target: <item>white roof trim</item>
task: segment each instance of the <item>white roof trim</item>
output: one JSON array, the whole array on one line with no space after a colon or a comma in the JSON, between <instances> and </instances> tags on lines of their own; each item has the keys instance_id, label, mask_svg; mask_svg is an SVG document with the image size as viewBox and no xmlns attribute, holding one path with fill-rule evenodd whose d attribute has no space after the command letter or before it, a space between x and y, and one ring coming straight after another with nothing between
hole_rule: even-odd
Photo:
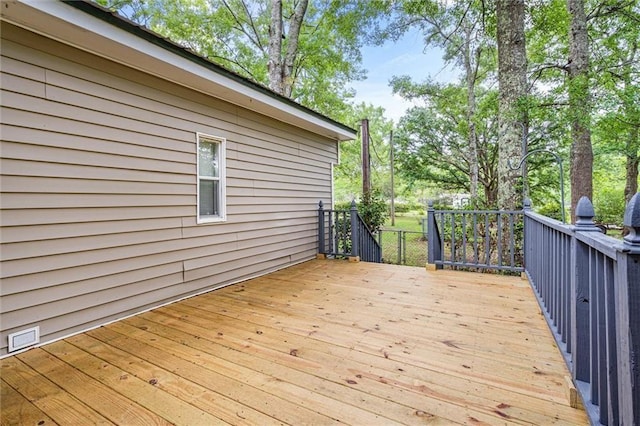
<instances>
[{"instance_id":1,"label":"white roof trim","mask_svg":"<svg viewBox=\"0 0 640 426\"><path fill-rule=\"evenodd\" d=\"M22 27L113 61L223 100L317 134L337 140L351 140L356 138L357 134L309 112L253 88L179 55L78 9L58 1L27 0L15 1L3 1L2 19Z\"/></svg>"}]
</instances>

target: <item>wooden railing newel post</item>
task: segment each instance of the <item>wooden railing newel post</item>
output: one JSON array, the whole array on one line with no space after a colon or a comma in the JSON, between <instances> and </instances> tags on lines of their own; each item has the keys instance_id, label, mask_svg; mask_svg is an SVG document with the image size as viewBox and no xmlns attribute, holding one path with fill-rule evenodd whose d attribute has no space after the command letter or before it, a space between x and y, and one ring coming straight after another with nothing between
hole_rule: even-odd
<instances>
[{"instance_id":1,"label":"wooden railing newel post","mask_svg":"<svg viewBox=\"0 0 640 426\"><path fill-rule=\"evenodd\" d=\"M325 228L324 226L325 222L324 217L323 202L324 201L320 200L318 210L318 252L319 258L326 256L325 249Z\"/></svg>"},{"instance_id":2,"label":"wooden railing newel post","mask_svg":"<svg viewBox=\"0 0 640 426\"><path fill-rule=\"evenodd\" d=\"M576 222L574 226L574 231L587 232L602 232L602 230L596 226L594 221L595 213L593 205L589 199L585 196L581 197L576 206Z\"/></svg>"},{"instance_id":3,"label":"wooden railing newel post","mask_svg":"<svg viewBox=\"0 0 640 426\"><path fill-rule=\"evenodd\" d=\"M427 258L427 269L430 270L442 269L442 265L436 265L435 262L442 260L442 254L440 238L437 226L433 199L428 201L427 232L428 247Z\"/></svg>"},{"instance_id":4,"label":"wooden railing newel post","mask_svg":"<svg viewBox=\"0 0 640 426\"><path fill-rule=\"evenodd\" d=\"M526 213L532 210L532 202L530 198L526 197L523 202L523 269L524 269L521 275L522 279L526 279L526 271L527 261L533 254L528 251L532 251L533 247L528 238L533 238L531 234L531 230L528 224Z\"/></svg>"},{"instance_id":5,"label":"wooden railing newel post","mask_svg":"<svg viewBox=\"0 0 640 426\"><path fill-rule=\"evenodd\" d=\"M589 309L590 291L589 284L590 280L589 259L589 249L575 237L575 232L602 232L594 223L595 212L591 201L586 197L582 197L576 205L576 223L573 227L573 234L571 238L571 280L570 321L572 330L570 346L573 359L573 369L572 374L574 379L590 383L590 332Z\"/></svg>"},{"instance_id":6,"label":"wooden railing newel post","mask_svg":"<svg viewBox=\"0 0 640 426\"><path fill-rule=\"evenodd\" d=\"M640 424L640 193L636 193L629 202L626 208L623 221L623 225L629 230L629 234L624 237L621 249L618 253L617 266L617 316L616 314L618 369L618 391L620 423L625 425Z\"/></svg>"},{"instance_id":7,"label":"wooden railing newel post","mask_svg":"<svg viewBox=\"0 0 640 426\"><path fill-rule=\"evenodd\" d=\"M358 217L358 213L356 204L355 200L352 200L350 211L351 237L351 255L350 260L355 261L359 261L359 254Z\"/></svg>"}]
</instances>

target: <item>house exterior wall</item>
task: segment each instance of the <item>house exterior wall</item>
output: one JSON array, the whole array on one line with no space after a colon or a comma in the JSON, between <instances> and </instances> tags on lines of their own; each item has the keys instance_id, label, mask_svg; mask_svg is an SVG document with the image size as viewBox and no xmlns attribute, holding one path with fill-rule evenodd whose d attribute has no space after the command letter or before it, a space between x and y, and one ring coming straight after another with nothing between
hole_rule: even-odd
<instances>
[{"instance_id":1,"label":"house exterior wall","mask_svg":"<svg viewBox=\"0 0 640 426\"><path fill-rule=\"evenodd\" d=\"M0 356L7 353L7 334L39 324L42 341L48 341L117 319L179 298L269 272L314 257L316 252L317 202L331 203L331 164L337 162L337 142L136 71L3 22L0 66L2 74L0 217L1 231ZM227 138L227 222L197 224L196 132Z\"/></svg>"}]
</instances>

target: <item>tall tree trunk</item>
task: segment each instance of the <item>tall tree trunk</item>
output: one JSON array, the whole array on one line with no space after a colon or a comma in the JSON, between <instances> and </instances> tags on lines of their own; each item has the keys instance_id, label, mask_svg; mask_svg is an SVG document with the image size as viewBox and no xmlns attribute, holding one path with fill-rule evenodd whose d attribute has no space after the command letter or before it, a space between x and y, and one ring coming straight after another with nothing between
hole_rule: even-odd
<instances>
[{"instance_id":1,"label":"tall tree trunk","mask_svg":"<svg viewBox=\"0 0 640 426\"><path fill-rule=\"evenodd\" d=\"M584 0L567 0L567 5L571 18L569 36L569 111L571 119L571 132L572 138L570 166L571 172L571 221L575 223L575 209L578 201L583 195L593 200L593 156L590 127L591 104L589 92L589 47Z\"/></svg>"},{"instance_id":2,"label":"tall tree trunk","mask_svg":"<svg viewBox=\"0 0 640 426\"><path fill-rule=\"evenodd\" d=\"M287 49L284 61L282 80L283 94L288 97L291 97L294 80L293 72L296 58L298 53L299 37L302 24L308 5L308 0L299 0L295 8L294 13L290 19Z\"/></svg>"},{"instance_id":3,"label":"tall tree trunk","mask_svg":"<svg viewBox=\"0 0 640 426\"><path fill-rule=\"evenodd\" d=\"M638 156L638 152L640 147L639 134L639 128L637 125L630 129L626 147L626 180L624 192L625 200L628 203L633 196L638 192L638 170L640 163L640 159Z\"/></svg>"},{"instance_id":4,"label":"tall tree trunk","mask_svg":"<svg viewBox=\"0 0 640 426\"><path fill-rule=\"evenodd\" d=\"M268 65L269 88L279 94L283 94L283 82L282 45L283 30L282 7L282 0L271 0L271 17L269 31L269 35L268 56L269 54Z\"/></svg>"},{"instance_id":5,"label":"tall tree trunk","mask_svg":"<svg viewBox=\"0 0 640 426\"><path fill-rule=\"evenodd\" d=\"M467 112L466 117L468 128L469 157L470 191L471 199L475 204L478 194L478 178L479 172L476 125L475 126L476 104L475 87L481 52L480 46L472 52L471 45L472 30L468 21L464 33L465 37L464 48L464 63L467 86Z\"/></svg>"},{"instance_id":6,"label":"tall tree trunk","mask_svg":"<svg viewBox=\"0 0 640 426\"><path fill-rule=\"evenodd\" d=\"M625 149L626 159L626 177L624 193L626 203L628 203L633 195L638 191L638 169L640 162L639 154L640 146L640 110L635 101L633 94L636 89L632 82L631 76L633 65L635 63L638 45L637 40L633 45L628 57L625 63L623 75L624 81L624 98L625 120L629 128Z\"/></svg>"},{"instance_id":7,"label":"tall tree trunk","mask_svg":"<svg viewBox=\"0 0 640 426\"><path fill-rule=\"evenodd\" d=\"M526 77L527 65L524 27L525 9L524 0L498 0L496 5L497 21L499 94L499 134L498 187L498 207L504 209L515 209L521 202L518 192L518 182L519 174L517 170L511 170L509 163L517 165L522 155L522 134L526 119L526 114L520 106L526 94Z\"/></svg>"}]
</instances>

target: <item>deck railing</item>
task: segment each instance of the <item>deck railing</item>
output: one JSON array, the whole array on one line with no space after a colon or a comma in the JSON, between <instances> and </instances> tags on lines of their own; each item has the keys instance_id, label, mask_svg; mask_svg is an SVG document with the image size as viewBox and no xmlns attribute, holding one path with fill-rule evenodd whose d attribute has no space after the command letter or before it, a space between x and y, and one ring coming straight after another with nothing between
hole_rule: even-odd
<instances>
[{"instance_id":1,"label":"deck railing","mask_svg":"<svg viewBox=\"0 0 640 426\"><path fill-rule=\"evenodd\" d=\"M322 201L320 201L318 211L318 245L319 253L328 256L346 257L363 261L381 263L381 248L375 236L368 228L358 213L355 202L352 202L350 210L324 210Z\"/></svg>"},{"instance_id":2,"label":"deck railing","mask_svg":"<svg viewBox=\"0 0 640 426\"><path fill-rule=\"evenodd\" d=\"M636 194L627 207L623 223L631 231L622 241L603 235L593 221L594 209L588 198L582 198L576 208L576 226L566 225L533 212L529 206L525 205L525 257L526 273L573 376L575 382L592 422L607 425L627 425L640 424L640 194Z\"/></svg>"},{"instance_id":3,"label":"deck railing","mask_svg":"<svg viewBox=\"0 0 640 426\"><path fill-rule=\"evenodd\" d=\"M455 210L434 210L432 202L429 202L427 219L428 257L428 263L439 269L445 266L456 268L473 269L481 271L488 269L516 272L523 272L523 211Z\"/></svg>"}]
</instances>

